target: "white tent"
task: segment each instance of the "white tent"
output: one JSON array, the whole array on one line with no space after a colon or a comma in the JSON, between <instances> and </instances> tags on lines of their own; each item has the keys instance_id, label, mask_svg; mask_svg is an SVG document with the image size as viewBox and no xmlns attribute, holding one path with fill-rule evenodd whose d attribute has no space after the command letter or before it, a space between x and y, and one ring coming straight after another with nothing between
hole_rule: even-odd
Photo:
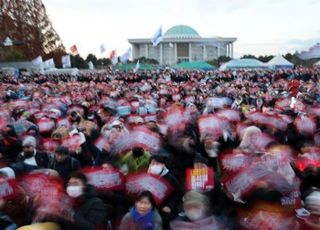
<instances>
[{"instance_id":1,"label":"white tent","mask_svg":"<svg viewBox=\"0 0 320 230\"><path fill-rule=\"evenodd\" d=\"M293 64L287 60L281 55L278 55L276 56L267 63L267 66L272 69L281 69L285 68L288 69L292 69L294 66L294 64Z\"/></svg>"},{"instance_id":2,"label":"white tent","mask_svg":"<svg viewBox=\"0 0 320 230\"><path fill-rule=\"evenodd\" d=\"M263 65L265 64L256 59L247 58L243 59L234 59L227 62L221 65L219 69L221 70L236 69L262 69L266 68L265 65Z\"/></svg>"}]
</instances>

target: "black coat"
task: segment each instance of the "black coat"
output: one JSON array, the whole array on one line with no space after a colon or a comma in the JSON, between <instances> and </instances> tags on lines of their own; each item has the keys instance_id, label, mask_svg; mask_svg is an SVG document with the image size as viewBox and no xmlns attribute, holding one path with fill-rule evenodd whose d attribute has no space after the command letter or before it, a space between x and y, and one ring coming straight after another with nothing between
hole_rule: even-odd
<instances>
[{"instance_id":1,"label":"black coat","mask_svg":"<svg viewBox=\"0 0 320 230\"><path fill-rule=\"evenodd\" d=\"M80 169L80 165L79 161L72 157L67 157L63 162L59 162L54 159L56 158L52 158L50 159L49 168L54 170L58 172L60 176L64 179L64 182L68 182L67 181L71 173L76 171Z\"/></svg>"},{"instance_id":2,"label":"black coat","mask_svg":"<svg viewBox=\"0 0 320 230\"><path fill-rule=\"evenodd\" d=\"M11 164L10 166L14 171L16 175L18 174L27 173L32 172L30 171L46 168L48 168L49 164L49 156L47 153L43 152L36 151L35 160L37 164L37 166L33 166L25 164L24 161L26 159L23 154L24 153L20 153L17 158L17 163Z\"/></svg>"},{"instance_id":3,"label":"black coat","mask_svg":"<svg viewBox=\"0 0 320 230\"><path fill-rule=\"evenodd\" d=\"M76 209L75 207L74 219L75 223L74 224L74 229L83 230L92 230L104 225L106 223L107 219L107 213L105 205L101 199L97 197L97 193L93 187L94 186L88 185L86 189L85 193L80 199L80 204Z\"/></svg>"}]
</instances>

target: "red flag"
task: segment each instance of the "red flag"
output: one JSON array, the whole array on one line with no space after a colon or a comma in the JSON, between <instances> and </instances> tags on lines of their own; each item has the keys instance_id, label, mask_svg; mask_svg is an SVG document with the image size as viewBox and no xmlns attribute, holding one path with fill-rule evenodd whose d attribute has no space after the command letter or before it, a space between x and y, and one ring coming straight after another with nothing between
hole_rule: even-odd
<instances>
[{"instance_id":1,"label":"red flag","mask_svg":"<svg viewBox=\"0 0 320 230\"><path fill-rule=\"evenodd\" d=\"M114 50L112 50L110 54L110 58L109 56L110 60L111 60L115 58L116 56L116 51Z\"/></svg>"},{"instance_id":2,"label":"red flag","mask_svg":"<svg viewBox=\"0 0 320 230\"><path fill-rule=\"evenodd\" d=\"M74 44L74 45L70 47L70 50L72 54L77 54L78 52L76 44Z\"/></svg>"}]
</instances>

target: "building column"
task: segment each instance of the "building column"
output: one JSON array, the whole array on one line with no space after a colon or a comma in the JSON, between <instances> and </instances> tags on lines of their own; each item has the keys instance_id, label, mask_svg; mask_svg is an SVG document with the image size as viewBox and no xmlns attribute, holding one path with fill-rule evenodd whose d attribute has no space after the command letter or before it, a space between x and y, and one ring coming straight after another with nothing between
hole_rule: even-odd
<instances>
[{"instance_id":1,"label":"building column","mask_svg":"<svg viewBox=\"0 0 320 230\"><path fill-rule=\"evenodd\" d=\"M192 49L191 43L189 43L189 62L193 61L192 60L192 52L191 47Z\"/></svg>"},{"instance_id":2,"label":"building column","mask_svg":"<svg viewBox=\"0 0 320 230\"><path fill-rule=\"evenodd\" d=\"M207 45L203 44L203 59L204 61L207 60L207 53L206 46Z\"/></svg>"},{"instance_id":3,"label":"building column","mask_svg":"<svg viewBox=\"0 0 320 230\"><path fill-rule=\"evenodd\" d=\"M233 58L233 43L231 43L231 58Z\"/></svg>"},{"instance_id":4,"label":"building column","mask_svg":"<svg viewBox=\"0 0 320 230\"><path fill-rule=\"evenodd\" d=\"M229 57L229 52L230 52L229 48L229 44L227 42L226 47L226 56Z\"/></svg>"},{"instance_id":5,"label":"building column","mask_svg":"<svg viewBox=\"0 0 320 230\"><path fill-rule=\"evenodd\" d=\"M148 58L148 44L145 44L145 58Z\"/></svg>"},{"instance_id":6,"label":"building column","mask_svg":"<svg viewBox=\"0 0 320 230\"><path fill-rule=\"evenodd\" d=\"M164 44L160 43L160 61L159 62L161 66L163 63L163 45Z\"/></svg>"},{"instance_id":7,"label":"building column","mask_svg":"<svg viewBox=\"0 0 320 230\"><path fill-rule=\"evenodd\" d=\"M174 63L172 64L177 64L178 61L177 58L178 60L177 55L177 43L174 43Z\"/></svg>"}]
</instances>

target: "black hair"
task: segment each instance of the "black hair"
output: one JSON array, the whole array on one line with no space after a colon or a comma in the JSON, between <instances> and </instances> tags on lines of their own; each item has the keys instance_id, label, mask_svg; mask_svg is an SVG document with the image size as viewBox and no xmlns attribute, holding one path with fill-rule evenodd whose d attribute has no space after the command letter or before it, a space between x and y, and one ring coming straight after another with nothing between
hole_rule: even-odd
<instances>
[{"instance_id":1,"label":"black hair","mask_svg":"<svg viewBox=\"0 0 320 230\"><path fill-rule=\"evenodd\" d=\"M143 155L144 151L145 150L141 147L135 147L132 149L132 153L134 157L139 157Z\"/></svg>"},{"instance_id":2,"label":"black hair","mask_svg":"<svg viewBox=\"0 0 320 230\"><path fill-rule=\"evenodd\" d=\"M144 198L148 198L148 199L150 202L152 206L152 209L156 208L157 206L152 194L150 191L144 190L146 191L142 191L138 196L137 195L136 202Z\"/></svg>"},{"instance_id":3,"label":"black hair","mask_svg":"<svg viewBox=\"0 0 320 230\"><path fill-rule=\"evenodd\" d=\"M69 151L67 147L63 146L59 146L59 148L58 146L55 152L58 154L69 155Z\"/></svg>"},{"instance_id":4,"label":"black hair","mask_svg":"<svg viewBox=\"0 0 320 230\"><path fill-rule=\"evenodd\" d=\"M70 180L72 178L76 178L80 180L86 185L87 183L87 177L85 176L86 175L78 171L77 171L75 172L74 172L70 175L68 180Z\"/></svg>"}]
</instances>

